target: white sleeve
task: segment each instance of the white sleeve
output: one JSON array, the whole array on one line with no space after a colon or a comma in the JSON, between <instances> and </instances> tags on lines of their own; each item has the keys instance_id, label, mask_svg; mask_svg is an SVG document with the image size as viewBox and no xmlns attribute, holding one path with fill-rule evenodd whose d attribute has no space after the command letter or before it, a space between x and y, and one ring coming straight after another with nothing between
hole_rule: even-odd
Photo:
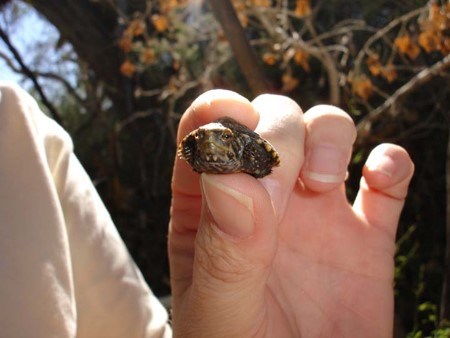
<instances>
[{"instance_id":1,"label":"white sleeve","mask_svg":"<svg viewBox=\"0 0 450 338\"><path fill-rule=\"evenodd\" d=\"M74 154L71 139L63 129L40 111L36 102L25 92L16 86L0 82L0 325L1 335L7 337L106 337L171 337L171 332L166 311L151 292L128 252L109 215L90 180Z\"/></svg>"}]
</instances>

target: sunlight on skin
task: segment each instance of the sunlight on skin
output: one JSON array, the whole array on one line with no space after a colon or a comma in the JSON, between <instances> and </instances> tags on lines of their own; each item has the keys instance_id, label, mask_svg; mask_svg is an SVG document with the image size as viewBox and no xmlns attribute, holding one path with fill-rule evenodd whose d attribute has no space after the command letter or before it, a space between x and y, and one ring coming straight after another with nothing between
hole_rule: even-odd
<instances>
[{"instance_id":1,"label":"sunlight on skin","mask_svg":"<svg viewBox=\"0 0 450 338\"><path fill-rule=\"evenodd\" d=\"M174 167L172 216L169 237L169 251L172 281L174 330L185 336L245 337L254 336L353 337L356 333L368 337L391 337L393 322L393 280L395 243L393 238L402 206L407 187L413 171L412 163L404 149L391 145L384 145L365 171L361 190L354 207L347 202L344 191L345 172L355 135L354 127L346 114L336 108L323 106L306 113L304 123L300 109L292 100L277 96L263 96L251 103L236 94L224 90L204 93L185 114L180 124L179 139L199 126L226 114L260 133L278 150L282 164L268 177L258 180L244 174L214 175L195 173L178 158ZM304 165L313 148L324 143L331 144L338 151L339 165L320 168L321 161ZM339 172L340 181L318 181L301 168L308 166L327 175L327 169ZM382 165L385 152L393 162L390 169ZM385 211L378 214L371 213L379 205L385 206Z\"/></svg>"}]
</instances>

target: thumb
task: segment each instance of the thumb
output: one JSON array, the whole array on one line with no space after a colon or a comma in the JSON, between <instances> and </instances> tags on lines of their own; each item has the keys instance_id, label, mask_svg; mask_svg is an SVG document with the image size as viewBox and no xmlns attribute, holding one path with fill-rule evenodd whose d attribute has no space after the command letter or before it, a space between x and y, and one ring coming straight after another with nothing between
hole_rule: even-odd
<instances>
[{"instance_id":1,"label":"thumb","mask_svg":"<svg viewBox=\"0 0 450 338\"><path fill-rule=\"evenodd\" d=\"M399 219L408 190L408 187L414 171L414 166L407 152L399 146L391 144L382 144L375 148L371 153L364 167L358 195L353 206L354 211L361 215L367 222L383 231L395 239L396 232Z\"/></svg>"},{"instance_id":2,"label":"thumb","mask_svg":"<svg viewBox=\"0 0 450 338\"><path fill-rule=\"evenodd\" d=\"M197 327L196 336L253 336L264 321L264 295L266 282L273 257L275 253L276 234L275 217L268 193L258 181L244 174L224 175L201 174L201 181L203 199L202 214L196 239L192 281L189 299L190 306L189 325L192 331L193 325Z\"/></svg>"}]
</instances>

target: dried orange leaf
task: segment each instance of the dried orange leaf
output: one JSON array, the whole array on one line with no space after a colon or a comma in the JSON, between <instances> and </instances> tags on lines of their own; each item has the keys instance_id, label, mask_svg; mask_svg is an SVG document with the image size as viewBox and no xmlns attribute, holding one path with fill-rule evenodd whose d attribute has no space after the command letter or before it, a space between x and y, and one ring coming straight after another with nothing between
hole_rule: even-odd
<instances>
[{"instance_id":1,"label":"dried orange leaf","mask_svg":"<svg viewBox=\"0 0 450 338\"><path fill-rule=\"evenodd\" d=\"M272 53L265 53L263 56L263 62L268 65L274 65L277 61L276 55Z\"/></svg>"},{"instance_id":2,"label":"dried orange leaf","mask_svg":"<svg viewBox=\"0 0 450 338\"><path fill-rule=\"evenodd\" d=\"M423 32L419 35L418 42L421 47L428 53L435 51L440 49L440 45L441 39L438 33L438 32L433 31L429 30Z\"/></svg>"},{"instance_id":3,"label":"dried orange leaf","mask_svg":"<svg viewBox=\"0 0 450 338\"><path fill-rule=\"evenodd\" d=\"M309 0L297 0L296 3L295 12L294 10L295 14L296 15L301 17L310 14L311 10Z\"/></svg>"},{"instance_id":4,"label":"dried orange leaf","mask_svg":"<svg viewBox=\"0 0 450 338\"><path fill-rule=\"evenodd\" d=\"M172 10L176 8L181 6L185 6L187 4L188 0L161 0L159 1L160 11L165 14L166 14L170 12Z\"/></svg>"},{"instance_id":5,"label":"dried orange leaf","mask_svg":"<svg viewBox=\"0 0 450 338\"><path fill-rule=\"evenodd\" d=\"M271 0L253 0L251 1L254 6L261 7L270 7L271 5Z\"/></svg>"},{"instance_id":6,"label":"dried orange leaf","mask_svg":"<svg viewBox=\"0 0 450 338\"><path fill-rule=\"evenodd\" d=\"M140 57L140 61L145 64L149 64L153 63L156 59L156 54L153 48L146 48L141 52Z\"/></svg>"},{"instance_id":7,"label":"dried orange leaf","mask_svg":"<svg viewBox=\"0 0 450 338\"><path fill-rule=\"evenodd\" d=\"M412 44L410 48L408 49L407 54L410 59L415 60L417 58L420 53L420 48L415 44L416 43Z\"/></svg>"},{"instance_id":8,"label":"dried orange leaf","mask_svg":"<svg viewBox=\"0 0 450 338\"><path fill-rule=\"evenodd\" d=\"M412 41L411 37L407 34L405 34L395 39L394 44L398 49L401 53L406 55L411 59L415 60L420 53L420 49L414 41Z\"/></svg>"},{"instance_id":9,"label":"dried orange leaf","mask_svg":"<svg viewBox=\"0 0 450 338\"><path fill-rule=\"evenodd\" d=\"M410 35L402 35L404 36L400 36L395 39L394 44L399 50L402 54L405 54L407 51L411 42L409 41L411 40L409 36Z\"/></svg>"},{"instance_id":10,"label":"dried orange leaf","mask_svg":"<svg viewBox=\"0 0 450 338\"><path fill-rule=\"evenodd\" d=\"M295 52L294 57L294 62L298 65L302 67L305 71L309 72L310 70L309 64L308 61L309 55L305 52L299 49Z\"/></svg>"},{"instance_id":11,"label":"dried orange leaf","mask_svg":"<svg viewBox=\"0 0 450 338\"><path fill-rule=\"evenodd\" d=\"M362 98L362 99L367 100L369 99L373 92L373 86L371 80L364 74L352 79L352 91L357 95Z\"/></svg>"},{"instance_id":12,"label":"dried orange leaf","mask_svg":"<svg viewBox=\"0 0 450 338\"><path fill-rule=\"evenodd\" d=\"M125 60L122 64L120 68L121 73L127 77L130 77L135 73L136 69L135 65L129 60Z\"/></svg>"},{"instance_id":13,"label":"dried orange leaf","mask_svg":"<svg viewBox=\"0 0 450 338\"><path fill-rule=\"evenodd\" d=\"M145 22L144 21L139 19L134 19L130 24L128 28L128 32L133 36L137 36L141 35L145 32L146 26Z\"/></svg>"},{"instance_id":14,"label":"dried orange leaf","mask_svg":"<svg viewBox=\"0 0 450 338\"><path fill-rule=\"evenodd\" d=\"M431 4L429 12L428 21L432 23L438 29L442 29L445 25L446 17L445 8L446 7L442 6L442 10L441 12L441 8L438 3L435 2Z\"/></svg>"},{"instance_id":15,"label":"dried orange leaf","mask_svg":"<svg viewBox=\"0 0 450 338\"><path fill-rule=\"evenodd\" d=\"M368 58L366 62L367 62L367 65L370 72L373 76L379 76L381 73L383 68L379 60L379 56L376 54L370 54Z\"/></svg>"},{"instance_id":16,"label":"dried orange leaf","mask_svg":"<svg viewBox=\"0 0 450 338\"><path fill-rule=\"evenodd\" d=\"M245 2L241 0L233 0L232 3L236 12L241 25L244 27L247 27L249 19L248 20L248 16L246 10L247 7Z\"/></svg>"},{"instance_id":17,"label":"dried orange leaf","mask_svg":"<svg viewBox=\"0 0 450 338\"><path fill-rule=\"evenodd\" d=\"M126 34L124 34L120 40L119 43L119 48L126 53L130 52L132 48L132 39Z\"/></svg>"},{"instance_id":18,"label":"dried orange leaf","mask_svg":"<svg viewBox=\"0 0 450 338\"><path fill-rule=\"evenodd\" d=\"M168 29L169 25L169 22L167 16L155 14L151 17L152 23L157 31L159 32L163 32Z\"/></svg>"},{"instance_id":19,"label":"dried orange leaf","mask_svg":"<svg viewBox=\"0 0 450 338\"><path fill-rule=\"evenodd\" d=\"M282 81L283 85L282 86L281 91L285 93L290 92L296 88L299 84L299 80L296 78L292 77L292 75L287 73L282 75Z\"/></svg>"},{"instance_id":20,"label":"dried orange leaf","mask_svg":"<svg viewBox=\"0 0 450 338\"><path fill-rule=\"evenodd\" d=\"M398 76L397 72L392 64L389 63L384 67L382 69L381 75L390 83L394 81Z\"/></svg>"}]
</instances>

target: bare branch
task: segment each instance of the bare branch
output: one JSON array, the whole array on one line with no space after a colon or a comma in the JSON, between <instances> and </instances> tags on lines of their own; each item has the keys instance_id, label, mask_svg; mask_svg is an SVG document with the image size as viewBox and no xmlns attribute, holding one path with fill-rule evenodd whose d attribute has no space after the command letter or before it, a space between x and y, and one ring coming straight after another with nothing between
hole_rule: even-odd
<instances>
[{"instance_id":1,"label":"bare branch","mask_svg":"<svg viewBox=\"0 0 450 338\"><path fill-rule=\"evenodd\" d=\"M398 89L382 104L379 107L372 111L361 120L357 125L357 131L368 130L371 124L377 117L385 112L388 108L393 107L397 104L399 100L409 93L418 88L436 76L439 76L450 64L450 55L448 55L430 67L423 70L410 79L409 81ZM400 113L395 110L391 111L392 116L396 116Z\"/></svg>"},{"instance_id":2,"label":"bare branch","mask_svg":"<svg viewBox=\"0 0 450 338\"><path fill-rule=\"evenodd\" d=\"M414 17L418 16L426 11L427 7L426 6L421 8L414 10L400 17L393 20L387 25L378 31L368 39L364 45L359 52L355 59L355 73L360 74L360 67L363 59L374 42L383 37L391 30L400 24L408 21Z\"/></svg>"},{"instance_id":3,"label":"bare branch","mask_svg":"<svg viewBox=\"0 0 450 338\"><path fill-rule=\"evenodd\" d=\"M120 134L122 131L124 129L129 125L140 119L149 117L150 116L160 113L160 111L156 109L150 109L146 111L138 111L129 116L117 124L115 128L117 134Z\"/></svg>"},{"instance_id":4,"label":"bare branch","mask_svg":"<svg viewBox=\"0 0 450 338\"><path fill-rule=\"evenodd\" d=\"M51 72L43 72L35 70L30 70L36 78L40 78L40 77L49 79L54 80L62 84L62 85L73 98L82 106L89 110L90 108L87 103L85 99L84 99L78 94L76 90L66 79L59 75L55 73ZM4 60L9 68L14 72L23 75L27 76L22 69L16 66L9 56L4 53L0 51L0 58Z\"/></svg>"},{"instance_id":5,"label":"bare branch","mask_svg":"<svg viewBox=\"0 0 450 338\"><path fill-rule=\"evenodd\" d=\"M35 88L39 94L41 98L42 102L47 108L52 116L59 124L63 125L63 122L61 118L59 113L53 105L48 99L34 74L31 70L25 63L22 58L19 52L10 41L9 37L5 31L0 27L0 37L4 42L11 52L15 59L18 63L22 71L21 72L31 80Z\"/></svg>"},{"instance_id":6,"label":"bare branch","mask_svg":"<svg viewBox=\"0 0 450 338\"><path fill-rule=\"evenodd\" d=\"M335 62L330 54L331 51L338 50L344 54L347 54L347 49L340 45L325 46L323 42L324 37L318 34L313 24L312 18L310 15L303 19L307 31L311 34L312 38L307 41L303 40L298 32L294 37L287 34L287 30L277 30L277 25L271 20L277 20L278 12L268 8L260 9L259 7L253 14L256 16L272 39L276 39L283 42L300 49L319 60L325 69L327 75L330 95L329 102L334 105L340 105L340 99L339 73ZM330 32L328 38L335 34L337 35L344 32L348 32L352 29L347 26L346 30L340 29L339 32ZM360 24L357 28L362 29Z\"/></svg>"},{"instance_id":7,"label":"bare branch","mask_svg":"<svg viewBox=\"0 0 450 338\"><path fill-rule=\"evenodd\" d=\"M62 40L71 44L78 60L82 60L96 78L105 84L104 89L107 96L117 108L117 112L123 116L127 114L126 102L123 77L119 69L123 61L121 52L116 42L118 30L118 13L104 1L33 0L30 4L58 29Z\"/></svg>"},{"instance_id":8,"label":"bare branch","mask_svg":"<svg viewBox=\"0 0 450 338\"><path fill-rule=\"evenodd\" d=\"M321 51L317 56L321 60L323 65L327 70L329 86L330 96L329 100L331 104L338 106L340 103L340 95L339 78L339 74L335 63L329 53L327 52L325 47L321 40L317 40L317 44ZM306 20L306 26L314 38L319 37L315 29L310 16L308 16Z\"/></svg>"}]
</instances>

